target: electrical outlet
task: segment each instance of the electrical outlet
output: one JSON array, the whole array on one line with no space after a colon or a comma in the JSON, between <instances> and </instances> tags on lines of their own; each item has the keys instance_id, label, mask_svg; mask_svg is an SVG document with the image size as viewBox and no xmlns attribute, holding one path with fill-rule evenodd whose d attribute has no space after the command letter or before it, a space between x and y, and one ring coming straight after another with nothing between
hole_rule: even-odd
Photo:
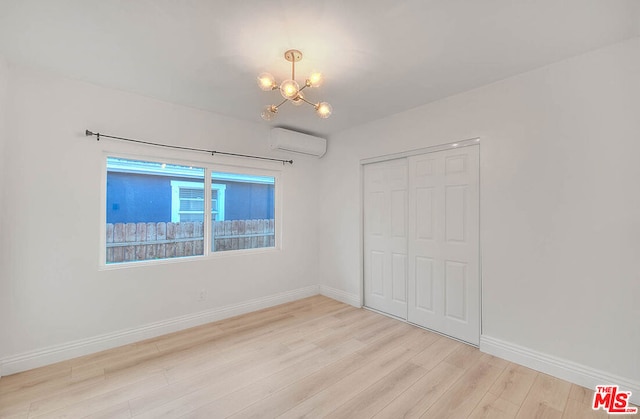
<instances>
[{"instance_id":1,"label":"electrical outlet","mask_svg":"<svg viewBox=\"0 0 640 419\"><path fill-rule=\"evenodd\" d=\"M205 289L201 289L198 295L198 301L205 301L207 296L207 291Z\"/></svg>"}]
</instances>

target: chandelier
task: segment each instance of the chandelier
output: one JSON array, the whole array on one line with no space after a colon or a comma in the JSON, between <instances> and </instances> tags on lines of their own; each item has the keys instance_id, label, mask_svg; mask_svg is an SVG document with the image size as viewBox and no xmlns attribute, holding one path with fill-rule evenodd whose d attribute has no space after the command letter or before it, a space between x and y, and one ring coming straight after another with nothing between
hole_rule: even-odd
<instances>
[{"instance_id":1,"label":"chandelier","mask_svg":"<svg viewBox=\"0 0 640 419\"><path fill-rule=\"evenodd\" d=\"M302 60L302 53L298 50L292 49L285 52L284 56L287 61L291 62L291 78L286 80L279 84L275 80L274 76L269 73L261 73L258 77L258 85L263 91L279 90L284 100L277 105L269 105L264 108L261 114L262 118L267 121L273 120L276 116L279 108L285 103L290 102L294 105L298 106L305 103L314 107L317 115L321 118L328 118L332 112L332 108L330 104L326 102L322 102L314 103L306 99L303 90L309 87L318 87L322 84L323 78L322 74L315 72L311 74L302 87L295 81L295 63Z\"/></svg>"}]
</instances>

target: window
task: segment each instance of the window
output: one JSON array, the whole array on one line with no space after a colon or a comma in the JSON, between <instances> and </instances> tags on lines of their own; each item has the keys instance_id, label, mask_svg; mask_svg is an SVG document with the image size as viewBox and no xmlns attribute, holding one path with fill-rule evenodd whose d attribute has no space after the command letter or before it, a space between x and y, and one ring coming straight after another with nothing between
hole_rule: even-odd
<instances>
[{"instance_id":1,"label":"window","mask_svg":"<svg viewBox=\"0 0 640 419\"><path fill-rule=\"evenodd\" d=\"M259 176L233 173L211 172L211 179L212 185L226 185L228 190L225 200L226 211L221 219L212 220L210 228L211 242L211 251L215 252L258 248L275 246L274 194L275 178L268 176Z\"/></svg>"},{"instance_id":2,"label":"window","mask_svg":"<svg viewBox=\"0 0 640 419\"><path fill-rule=\"evenodd\" d=\"M203 256L216 252L276 247L275 217L275 176L265 176L261 174L223 172L221 167L201 167L108 157L107 163L106 212L106 248L104 260L106 264L186 257Z\"/></svg>"}]
</instances>

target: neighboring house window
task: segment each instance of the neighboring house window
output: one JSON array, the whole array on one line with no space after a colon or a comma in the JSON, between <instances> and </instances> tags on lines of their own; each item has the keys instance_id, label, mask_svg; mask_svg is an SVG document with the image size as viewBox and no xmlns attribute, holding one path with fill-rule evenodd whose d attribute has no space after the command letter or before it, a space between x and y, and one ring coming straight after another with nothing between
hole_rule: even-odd
<instances>
[{"instance_id":1,"label":"neighboring house window","mask_svg":"<svg viewBox=\"0 0 640 419\"><path fill-rule=\"evenodd\" d=\"M176 258L190 256L205 256L214 252L276 247L275 208L276 177L262 173L224 173L224 166L204 165L197 167L175 164L107 157L105 253L103 260L106 264ZM207 210L212 215L205 217Z\"/></svg>"},{"instance_id":2,"label":"neighboring house window","mask_svg":"<svg viewBox=\"0 0 640 419\"><path fill-rule=\"evenodd\" d=\"M174 179L171 183L172 194L171 203L172 207L171 214L171 222L177 222L194 221L194 219L202 219L202 214L204 214L204 187L202 183L194 182L176 181ZM211 221L223 221L225 212L225 195L226 185L211 183Z\"/></svg>"}]
</instances>

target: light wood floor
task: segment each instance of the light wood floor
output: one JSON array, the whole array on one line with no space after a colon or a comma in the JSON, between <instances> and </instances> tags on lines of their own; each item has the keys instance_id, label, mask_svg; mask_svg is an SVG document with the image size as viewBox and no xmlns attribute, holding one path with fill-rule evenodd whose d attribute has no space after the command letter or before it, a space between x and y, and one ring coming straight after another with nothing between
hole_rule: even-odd
<instances>
[{"instance_id":1,"label":"light wood floor","mask_svg":"<svg viewBox=\"0 0 640 419\"><path fill-rule=\"evenodd\" d=\"M439 418L574 418L607 417L605 413L591 411L592 391L480 352L474 348L369 311L352 307L321 296L306 299L10 376L0 378L0 417L135 418L187 417L192 418L271 418L276 417L389 418L412 417Z\"/></svg>"}]
</instances>

